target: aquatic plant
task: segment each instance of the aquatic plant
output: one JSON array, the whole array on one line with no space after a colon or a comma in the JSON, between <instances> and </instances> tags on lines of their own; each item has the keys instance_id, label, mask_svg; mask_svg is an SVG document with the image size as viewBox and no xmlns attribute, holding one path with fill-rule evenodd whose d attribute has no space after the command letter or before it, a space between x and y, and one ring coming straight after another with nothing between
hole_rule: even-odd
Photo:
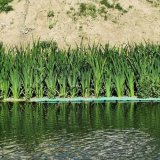
<instances>
[{"instance_id":1,"label":"aquatic plant","mask_svg":"<svg viewBox=\"0 0 160 160\"><path fill-rule=\"evenodd\" d=\"M81 75L81 80L82 92L82 96L87 97L89 97L91 94L91 74L92 76L91 72L92 74L91 70L86 71L88 70L83 70L82 74Z\"/></svg>"},{"instance_id":2,"label":"aquatic plant","mask_svg":"<svg viewBox=\"0 0 160 160\"><path fill-rule=\"evenodd\" d=\"M4 67L9 67L9 79L10 81L12 94L14 98L19 98L21 93L22 82L22 78L21 75L22 77L21 66L20 68L21 64L21 55L19 54L14 54L14 52L12 51L8 52L13 55L12 58L9 59L9 63L8 65L10 66L6 66Z\"/></svg>"},{"instance_id":3,"label":"aquatic plant","mask_svg":"<svg viewBox=\"0 0 160 160\"><path fill-rule=\"evenodd\" d=\"M9 66L9 61L6 59L7 55L5 58L5 56L1 54L2 52L2 51L1 49L0 54L1 55L0 58L1 59L0 66L1 70L0 71L0 89L1 93L0 91L2 97L4 98L8 98L9 91L10 85L10 83L9 76L10 78L9 74L10 76L9 72L9 68L7 67L2 67L5 66Z\"/></svg>"},{"instance_id":4,"label":"aquatic plant","mask_svg":"<svg viewBox=\"0 0 160 160\"><path fill-rule=\"evenodd\" d=\"M128 96L132 97L136 96L141 97L159 97L160 95L159 91L160 85L160 46L157 44L145 43L147 44L134 44L121 47L110 47L108 44L104 46L100 45L96 45L85 47L82 45L74 49L69 48L68 50L58 48L56 43L50 42L39 42L34 42L32 46L22 47L7 48L0 44L0 97L5 99L10 97L17 98L24 98L29 99L33 97L42 97L46 96L52 98L57 96L62 97L74 97L81 96L85 97L94 96L108 96L106 97L116 96L120 97L124 96Z\"/></svg>"}]
</instances>

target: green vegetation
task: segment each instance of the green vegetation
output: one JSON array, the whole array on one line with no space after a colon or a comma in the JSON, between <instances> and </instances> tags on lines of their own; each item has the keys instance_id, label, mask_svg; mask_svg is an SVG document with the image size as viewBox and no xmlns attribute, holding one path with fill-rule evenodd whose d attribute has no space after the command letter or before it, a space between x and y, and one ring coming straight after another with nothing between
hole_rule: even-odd
<instances>
[{"instance_id":1,"label":"green vegetation","mask_svg":"<svg viewBox=\"0 0 160 160\"><path fill-rule=\"evenodd\" d=\"M109 2L107 1L109 0L101 0L100 3L104 5L108 8L114 8L114 4L112 4Z\"/></svg>"},{"instance_id":2,"label":"green vegetation","mask_svg":"<svg viewBox=\"0 0 160 160\"><path fill-rule=\"evenodd\" d=\"M107 20L108 18L107 12L108 14L108 12L105 6L101 6L99 7L97 6L93 3L80 3L78 9L76 9L72 7L69 9L71 10L66 13L71 16L71 17L74 21L78 20L79 17L90 17L94 19L98 17L99 16L104 18L104 20Z\"/></svg>"},{"instance_id":3,"label":"green vegetation","mask_svg":"<svg viewBox=\"0 0 160 160\"><path fill-rule=\"evenodd\" d=\"M119 11L121 14L126 13L129 11L125 9L119 4L121 3L116 3L115 1L112 3L111 3L107 0L101 0L100 2L96 3L78 3L78 8L73 8L72 6L68 12L67 10L67 14L71 16L71 17L74 21L78 20L79 17L89 17L94 18L92 19L99 17L97 16L104 18L104 20L108 20L108 17L110 17L110 12L114 11L115 10ZM131 6L130 5L128 9L130 9Z\"/></svg>"},{"instance_id":4,"label":"green vegetation","mask_svg":"<svg viewBox=\"0 0 160 160\"><path fill-rule=\"evenodd\" d=\"M101 0L100 3L110 9L116 9L121 12L125 13L128 11L124 9L120 4L121 3L116 3L115 1L112 3L111 3L107 0Z\"/></svg>"},{"instance_id":5,"label":"green vegetation","mask_svg":"<svg viewBox=\"0 0 160 160\"><path fill-rule=\"evenodd\" d=\"M154 6L156 7L160 6L160 1L158 0L145 0L150 3Z\"/></svg>"},{"instance_id":6,"label":"green vegetation","mask_svg":"<svg viewBox=\"0 0 160 160\"><path fill-rule=\"evenodd\" d=\"M51 10L49 11L48 11L47 15L49 23L49 26L48 27L50 30L54 28L58 20L57 19L57 15L53 12L55 11Z\"/></svg>"},{"instance_id":7,"label":"green vegetation","mask_svg":"<svg viewBox=\"0 0 160 160\"><path fill-rule=\"evenodd\" d=\"M82 3L78 4L78 9L76 9L72 7L69 9L71 10L66 13L72 16L71 17L75 20L77 20L79 16L80 17L89 17L96 18L98 15L98 11L96 5L93 3Z\"/></svg>"},{"instance_id":8,"label":"green vegetation","mask_svg":"<svg viewBox=\"0 0 160 160\"><path fill-rule=\"evenodd\" d=\"M55 16L54 11L50 10L50 12L49 10L47 16L50 17L54 17Z\"/></svg>"},{"instance_id":9,"label":"green vegetation","mask_svg":"<svg viewBox=\"0 0 160 160\"><path fill-rule=\"evenodd\" d=\"M86 47L82 46L75 49L62 50L58 48L56 42L47 42L35 42L32 47L29 46L25 48L12 48L6 49L1 43L0 48L0 96L4 98L10 97L19 98L24 97L28 99L32 97L42 97L46 96L51 97L74 97L81 96L85 97L94 96L117 96L119 97L124 96L153 97L160 97L160 46L148 43L144 45L140 44L127 45L124 47L111 47L108 45L103 46L99 45L95 45Z\"/></svg>"},{"instance_id":10,"label":"green vegetation","mask_svg":"<svg viewBox=\"0 0 160 160\"><path fill-rule=\"evenodd\" d=\"M0 13L3 12L8 12L12 10L13 10L12 6L8 4L14 0L0 0Z\"/></svg>"},{"instance_id":11,"label":"green vegetation","mask_svg":"<svg viewBox=\"0 0 160 160\"><path fill-rule=\"evenodd\" d=\"M79 10L78 11L78 15L81 16L92 16L90 17L95 18L97 15L97 10L95 5L91 3L80 3Z\"/></svg>"},{"instance_id":12,"label":"green vegetation","mask_svg":"<svg viewBox=\"0 0 160 160\"><path fill-rule=\"evenodd\" d=\"M49 23L49 29L53 29L55 25L56 24L51 23L50 25Z\"/></svg>"}]
</instances>

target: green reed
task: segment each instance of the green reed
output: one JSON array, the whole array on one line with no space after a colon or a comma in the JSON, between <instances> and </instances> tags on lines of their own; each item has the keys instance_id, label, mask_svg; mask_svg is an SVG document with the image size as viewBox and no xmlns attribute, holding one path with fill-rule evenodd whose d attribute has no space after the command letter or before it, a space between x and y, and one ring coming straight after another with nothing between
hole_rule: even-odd
<instances>
[{"instance_id":1,"label":"green reed","mask_svg":"<svg viewBox=\"0 0 160 160\"><path fill-rule=\"evenodd\" d=\"M143 97L160 97L160 46L157 44L145 43L147 44L135 44L118 47L112 47L107 44L106 46L96 45L85 47L81 45L75 49L60 49L55 42L39 42L34 42L32 46L8 48L4 47L2 43L0 45L0 97L5 99L8 98L24 98L29 99L33 97L51 97L49 98L58 97L76 97L80 96L84 97L95 96L108 96L106 97L116 96L120 97L124 96L128 96L132 97L136 96Z\"/></svg>"}]
</instances>

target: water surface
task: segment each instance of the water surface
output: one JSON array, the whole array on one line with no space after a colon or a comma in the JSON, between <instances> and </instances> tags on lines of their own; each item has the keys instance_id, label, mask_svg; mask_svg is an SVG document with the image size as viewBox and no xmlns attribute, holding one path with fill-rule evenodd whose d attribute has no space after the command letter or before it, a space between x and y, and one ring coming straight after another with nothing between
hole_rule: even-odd
<instances>
[{"instance_id":1,"label":"water surface","mask_svg":"<svg viewBox=\"0 0 160 160\"><path fill-rule=\"evenodd\" d=\"M67 104L52 104L18 103L0 103L0 159L38 159L36 160L43 159L73 159L77 160L82 159L118 159L122 160L127 159L151 159L160 160L160 103L89 103Z\"/></svg>"}]
</instances>

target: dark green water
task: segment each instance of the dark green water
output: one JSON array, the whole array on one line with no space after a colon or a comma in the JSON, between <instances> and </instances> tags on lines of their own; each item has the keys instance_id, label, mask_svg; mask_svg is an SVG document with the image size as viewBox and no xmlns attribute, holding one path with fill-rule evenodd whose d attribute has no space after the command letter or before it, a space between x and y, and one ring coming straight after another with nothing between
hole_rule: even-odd
<instances>
[{"instance_id":1,"label":"dark green water","mask_svg":"<svg viewBox=\"0 0 160 160\"><path fill-rule=\"evenodd\" d=\"M2 103L0 105L0 159L16 159L14 160L23 159L47 159L51 160L62 159L73 159L77 160L82 159L100 159L111 160L140 159L151 159L160 160L160 103L126 103L124 104L110 103L92 104L94 103L70 104L36 104L26 103L22 104Z\"/></svg>"}]
</instances>

